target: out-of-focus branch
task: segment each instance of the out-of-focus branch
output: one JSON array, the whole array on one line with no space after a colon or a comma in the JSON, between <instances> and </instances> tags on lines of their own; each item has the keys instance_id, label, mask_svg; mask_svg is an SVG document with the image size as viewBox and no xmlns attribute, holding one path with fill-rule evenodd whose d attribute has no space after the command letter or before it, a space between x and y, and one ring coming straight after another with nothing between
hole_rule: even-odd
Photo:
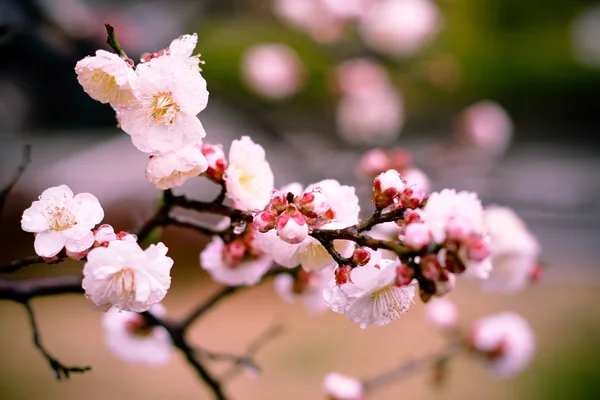
<instances>
[{"instance_id":1,"label":"out-of-focus branch","mask_svg":"<svg viewBox=\"0 0 600 400\"><path fill-rule=\"evenodd\" d=\"M179 207L193 210L198 212L219 215L228 217L233 221L242 221L250 224L253 220L253 216L251 212L239 210L229 206L227 206L217 202L207 202L188 199L186 196L174 196L172 200L172 204Z\"/></svg>"},{"instance_id":2,"label":"out-of-focus branch","mask_svg":"<svg viewBox=\"0 0 600 400\"><path fill-rule=\"evenodd\" d=\"M363 381L363 387L365 392L370 392L396 381L401 380L415 373L430 367L433 368L442 363L446 363L449 359L456 355L464 349L462 342L453 342L440 352L412 360L393 369Z\"/></svg>"},{"instance_id":3,"label":"out-of-focus branch","mask_svg":"<svg viewBox=\"0 0 600 400\"><path fill-rule=\"evenodd\" d=\"M13 300L19 302L24 302L36 297L70 293L84 293L81 284L82 277L69 275L67 276L49 277L25 279L0 279L0 300Z\"/></svg>"},{"instance_id":4,"label":"out-of-focus branch","mask_svg":"<svg viewBox=\"0 0 600 400\"><path fill-rule=\"evenodd\" d=\"M51 264L56 264L62 262L64 259L64 257L60 257L55 261L47 262L43 257L39 256L29 256L21 259L12 261L7 264L0 266L0 274L8 274L13 273L23 268L31 265L44 263Z\"/></svg>"},{"instance_id":5,"label":"out-of-focus branch","mask_svg":"<svg viewBox=\"0 0 600 400\"><path fill-rule=\"evenodd\" d=\"M69 379L71 373L82 373L91 370L91 366L67 366L52 356L51 356L42 343L34 313L28 300L22 301L22 303L26 309L33 334L33 340L36 347L44 357L45 357L54 373L55 379L60 380L64 378Z\"/></svg>"},{"instance_id":6,"label":"out-of-focus branch","mask_svg":"<svg viewBox=\"0 0 600 400\"><path fill-rule=\"evenodd\" d=\"M31 161L31 145L27 145L23 148L23 152L21 161L14 176L7 186L3 188L0 192L0 223L3 213L4 209L8 196Z\"/></svg>"}]
</instances>

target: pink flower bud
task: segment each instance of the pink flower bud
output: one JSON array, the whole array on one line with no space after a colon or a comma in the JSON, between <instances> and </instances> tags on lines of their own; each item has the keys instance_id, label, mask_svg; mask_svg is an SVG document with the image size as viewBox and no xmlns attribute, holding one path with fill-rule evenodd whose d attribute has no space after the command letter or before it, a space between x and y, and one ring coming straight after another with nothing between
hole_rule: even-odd
<instances>
[{"instance_id":1,"label":"pink flower bud","mask_svg":"<svg viewBox=\"0 0 600 400\"><path fill-rule=\"evenodd\" d=\"M340 286L346 283L352 282L351 279L351 275L352 267L348 265L341 265L336 268L334 272L336 284Z\"/></svg>"},{"instance_id":2,"label":"pink flower bud","mask_svg":"<svg viewBox=\"0 0 600 400\"><path fill-rule=\"evenodd\" d=\"M264 233L269 231L275 227L277 218L275 214L268 210L266 211L261 211L255 215L252 224L252 229L253 229L259 232Z\"/></svg>"},{"instance_id":3,"label":"pink flower bud","mask_svg":"<svg viewBox=\"0 0 600 400\"><path fill-rule=\"evenodd\" d=\"M288 205L287 194L274 189L271 195L270 206L271 211L276 215L277 215L285 211Z\"/></svg>"},{"instance_id":4,"label":"pink flower bud","mask_svg":"<svg viewBox=\"0 0 600 400\"><path fill-rule=\"evenodd\" d=\"M396 286L403 286L407 285L411 283L414 277L414 270L409 266L405 264L400 264L396 270Z\"/></svg>"},{"instance_id":5,"label":"pink flower bud","mask_svg":"<svg viewBox=\"0 0 600 400\"><path fill-rule=\"evenodd\" d=\"M371 252L365 248L359 248L355 249L351 257L351 259L355 264L359 266L363 266L365 265L370 261L371 257Z\"/></svg>"},{"instance_id":6,"label":"pink flower bud","mask_svg":"<svg viewBox=\"0 0 600 400\"><path fill-rule=\"evenodd\" d=\"M405 229L404 236L404 243L409 247L415 250L420 250L426 247L429 243L431 239L431 236L429 228L425 223L418 222L416 223L412 223L407 225Z\"/></svg>"},{"instance_id":7,"label":"pink flower bud","mask_svg":"<svg viewBox=\"0 0 600 400\"><path fill-rule=\"evenodd\" d=\"M398 220L397 219L396 224L402 227L403 226L417 222L419 222L423 220L423 211L420 209L408 209L404 214L404 219Z\"/></svg>"},{"instance_id":8,"label":"pink flower bud","mask_svg":"<svg viewBox=\"0 0 600 400\"><path fill-rule=\"evenodd\" d=\"M290 209L278 217L276 225L277 232L280 238L286 242L293 244L301 243L308 236L309 228L304 216L293 206L290 206Z\"/></svg>"},{"instance_id":9,"label":"pink flower bud","mask_svg":"<svg viewBox=\"0 0 600 400\"><path fill-rule=\"evenodd\" d=\"M466 270L466 266L456 252L451 251L447 251L445 255L444 264L444 268L450 272L456 274L462 273Z\"/></svg>"},{"instance_id":10,"label":"pink flower bud","mask_svg":"<svg viewBox=\"0 0 600 400\"><path fill-rule=\"evenodd\" d=\"M400 197L400 201L403 207L411 209L414 209L420 206L424 199L425 199L426 195L425 189L421 186L417 185L412 185L403 191Z\"/></svg>"},{"instance_id":11,"label":"pink flower bud","mask_svg":"<svg viewBox=\"0 0 600 400\"><path fill-rule=\"evenodd\" d=\"M118 239L112 226L108 224L103 224L94 231L93 232L95 240L94 247L103 246L107 245L110 241Z\"/></svg>"},{"instance_id":12,"label":"pink flower bud","mask_svg":"<svg viewBox=\"0 0 600 400\"><path fill-rule=\"evenodd\" d=\"M537 264L530 272L530 282L535 283L541 280L544 274L544 269L541 264Z\"/></svg>"},{"instance_id":13,"label":"pink flower bud","mask_svg":"<svg viewBox=\"0 0 600 400\"><path fill-rule=\"evenodd\" d=\"M315 188L310 192L304 193L299 200L300 211L305 215L310 218L318 218L323 216L331 208L325 197L321 192L319 188Z\"/></svg>"},{"instance_id":14,"label":"pink flower bud","mask_svg":"<svg viewBox=\"0 0 600 400\"><path fill-rule=\"evenodd\" d=\"M228 162L226 158L221 144L213 145L204 143L200 146L200 150L206 159L208 163L208 169L204 173L212 180L216 182L222 182L224 173L228 166Z\"/></svg>"},{"instance_id":15,"label":"pink flower bud","mask_svg":"<svg viewBox=\"0 0 600 400\"><path fill-rule=\"evenodd\" d=\"M442 270L439 277L435 282L436 296L440 297L446 294L454 289L456 282L456 278L454 274L449 272L445 270Z\"/></svg>"},{"instance_id":16,"label":"pink flower bud","mask_svg":"<svg viewBox=\"0 0 600 400\"><path fill-rule=\"evenodd\" d=\"M431 281L435 281L439 279L442 272L442 267L438 260L437 255L432 254L426 255L421 258L419 263L421 267L421 273L427 280Z\"/></svg>"},{"instance_id":17,"label":"pink flower bud","mask_svg":"<svg viewBox=\"0 0 600 400\"><path fill-rule=\"evenodd\" d=\"M359 162L357 173L362 176L372 178L385 171L390 169L390 160L387 154L383 150L379 149L373 149L363 154Z\"/></svg>"},{"instance_id":18,"label":"pink flower bud","mask_svg":"<svg viewBox=\"0 0 600 400\"><path fill-rule=\"evenodd\" d=\"M242 239L237 239L233 241L226 244L223 248L223 259L226 264L231 268L235 268L242 260L246 252L246 247Z\"/></svg>"},{"instance_id":19,"label":"pink flower bud","mask_svg":"<svg viewBox=\"0 0 600 400\"><path fill-rule=\"evenodd\" d=\"M405 189L405 184L397 170L390 169L384 173L380 174L375 178L373 187L374 193L372 199L378 209L382 209L394 203L394 199Z\"/></svg>"},{"instance_id":20,"label":"pink flower bud","mask_svg":"<svg viewBox=\"0 0 600 400\"><path fill-rule=\"evenodd\" d=\"M489 246L486 241L482 236L477 235L473 235L464 243L465 247L465 253L468 259L473 261L480 262L484 260L489 257L491 252Z\"/></svg>"},{"instance_id":21,"label":"pink flower bud","mask_svg":"<svg viewBox=\"0 0 600 400\"><path fill-rule=\"evenodd\" d=\"M116 234L116 239L119 240L123 240L137 242L137 236L128 232L124 231L121 231Z\"/></svg>"}]
</instances>

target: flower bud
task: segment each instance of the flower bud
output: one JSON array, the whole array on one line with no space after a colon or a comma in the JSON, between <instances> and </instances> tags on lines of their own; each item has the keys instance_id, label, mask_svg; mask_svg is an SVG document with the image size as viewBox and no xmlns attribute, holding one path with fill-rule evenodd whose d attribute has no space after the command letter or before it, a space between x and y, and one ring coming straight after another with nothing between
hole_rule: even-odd
<instances>
[{"instance_id":1,"label":"flower bud","mask_svg":"<svg viewBox=\"0 0 600 400\"><path fill-rule=\"evenodd\" d=\"M373 187L374 193L372 199L378 209L382 209L394 203L394 199L405 189L405 184L397 170L390 169L384 173L380 174L375 178Z\"/></svg>"},{"instance_id":2,"label":"flower bud","mask_svg":"<svg viewBox=\"0 0 600 400\"><path fill-rule=\"evenodd\" d=\"M121 231L116 234L116 239L119 240L124 240L128 241L137 242L137 238L138 239L136 235L125 231Z\"/></svg>"},{"instance_id":3,"label":"flower bud","mask_svg":"<svg viewBox=\"0 0 600 400\"><path fill-rule=\"evenodd\" d=\"M403 286L407 285L411 283L414 277L414 270L409 266L405 264L400 264L396 270L396 286Z\"/></svg>"},{"instance_id":4,"label":"flower bud","mask_svg":"<svg viewBox=\"0 0 600 400\"><path fill-rule=\"evenodd\" d=\"M442 266L438 260L437 255L431 254L422 256L419 263L421 267L421 273L427 280L432 281L437 281L440 277L441 272L442 274Z\"/></svg>"},{"instance_id":5,"label":"flower bud","mask_svg":"<svg viewBox=\"0 0 600 400\"><path fill-rule=\"evenodd\" d=\"M396 224L402 227L409 224L422 221L424 219L423 216L424 214L422 210L417 208L418 209L410 209L406 210L404 214L404 218L396 221L395 220Z\"/></svg>"},{"instance_id":6,"label":"flower bud","mask_svg":"<svg viewBox=\"0 0 600 400\"><path fill-rule=\"evenodd\" d=\"M321 217L331 208L325 197L317 187L310 192L305 192L300 198L298 203L300 207L300 211L305 215L310 218L316 218Z\"/></svg>"},{"instance_id":7,"label":"flower bud","mask_svg":"<svg viewBox=\"0 0 600 400\"><path fill-rule=\"evenodd\" d=\"M472 235L464 244L466 257L470 260L480 262L484 260L490 256L491 252L488 244L484 237L477 235Z\"/></svg>"},{"instance_id":8,"label":"flower bud","mask_svg":"<svg viewBox=\"0 0 600 400\"><path fill-rule=\"evenodd\" d=\"M455 218L451 218L446 225L446 234L448 239L452 241L456 241L461 242L465 240L469 237L471 230L471 225L465 222L464 220Z\"/></svg>"},{"instance_id":9,"label":"flower bud","mask_svg":"<svg viewBox=\"0 0 600 400\"><path fill-rule=\"evenodd\" d=\"M252 229L262 233L266 233L275 227L277 218L275 214L268 210L266 211L261 211L255 215L252 224Z\"/></svg>"},{"instance_id":10,"label":"flower bud","mask_svg":"<svg viewBox=\"0 0 600 400\"><path fill-rule=\"evenodd\" d=\"M94 247L103 246L107 246L109 242L113 240L117 240L117 237L112 226L108 224L103 224L94 231L93 232L95 240Z\"/></svg>"},{"instance_id":11,"label":"flower bud","mask_svg":"<svg viewBox=\"0 0 600 400\"><path fill-rule=\"evenodd\" d=\"M277 215L285 211L288 205L287 194L277 190L273 190L271 194L270 207L271 211L276 215Z\"/></svg>"},{"instance_id":12,"label":"flower bud","mask_svg":"<svg viewBox=\"0 0 600 400\"><path fill-rule=\"evenodd\" d=\"M426 196L425 189L421 186L417 185L413 185L406 188L402 193L400 197L400 202L404 208L415 209L421 205Z\"/></svg>"},{"instance_id":13,"label":"flower bud","mask_svg":"<svg viewBox=\"0 0 600 400\"><path fill-rule=\"evenodd\" d=\"M466 270L466 266L457 253L452 251L447 251L445 255L444 262L444 268L452 273L458 274L462 273Z\"/></svg>"},{"instance_id":14,"label":"flower bud","mask_svg":"<svg viewBox=\"0 0 600 400\"><path fill-rule=\"evenodd\" d=\"M381 149L373 149L363 154L360 159L358 168L357 173L362 176L372 178L385 171L390 168L390 160L387 154Z\"/></svg>"},{"instance_id":15,"label":"flower bud","mask_svg":"<svg viewBox=\"0 0 600 400\"><path fill-rule=\"evenodd\" d=\"M355 249L351 257L351 259L355 264L359 266L363 266L365 265L370 261L371 257L371 252L365 248L359 248Z\"/></svg>"},{"instance_id":16,"label":"flower bud","mask_svg":"<svg viewBox=\"0 0 600 400\"><path fill-rule=\"evenodd\" d=\"M236 239L231 242L227 243L223 248L223 260L229 267L234 268L241 262L244 256L246 251L246 247L242 239Z\"/></svg>"},{"instance_id":17,"label":"flower bud","mask_svg":"<svg viewBox=\"0 0 600 400\"><path fill-rule=\"evenodd\" d=\"M440 297L446 294L454 289L456 284L456 279L455 275L445 270L442 270L438 278L435 282L436 296Z\"/></svg>"},{"instance_id":18,"label":"flower bud","mask_svg":"<svg viewBox=\"0 0 600 400\"><path fill-rule=\"evenodd\" d=\"M431 239L431 236L429 228L426 223L418 222L416 223L412 223L407 225L405 229L404 236L404 244L409 247L415 250L420 250L426 247L429 243Z\"/></svg>"},{"instance_id":19,"label":"flower bud","mask_svg":"<svg viewBox=\"0 0 600 400\"><path fill-rule=\"evenodd\" d=\"M205 157L208 163L208 169L204 173L212 180L216 182L222 182L224 173L228 166L228 162L226 158L221 144L215 145L203 143L200 147L201 152Z\"/></svg>"},{"instance_id":20,"label":"flower bud","mask_svg":"<svg viewBox=\"0 0 600 400\"><path fill-rule=\"evenodd\" d=\"M352 267L348 265L340 265L335 269L334 273L335 279L337 285L340 286L346 283L352 282L351 279L351 275Z\"/></svg>"},{"instance_id":21,"label":"flower bud","mask_svg":"<svg viewBox=\"0 0 600 400\"><path fill-rule=\"evenodd\" d=\"M308 236L309 228L304 216L293 206L289 206L291 207L284 213L278 217L276 225L277 232L280 238L286 242L293 244L301 243Z\"/></svg>"}]
</instances>

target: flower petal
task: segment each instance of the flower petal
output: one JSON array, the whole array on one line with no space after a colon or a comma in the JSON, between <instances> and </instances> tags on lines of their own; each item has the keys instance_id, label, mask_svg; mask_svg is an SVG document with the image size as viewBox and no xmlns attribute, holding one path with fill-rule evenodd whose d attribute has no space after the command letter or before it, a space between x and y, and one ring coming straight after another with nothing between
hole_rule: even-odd
<instances>
[{"instance_id":1,"label":"flower petal","mask_svg":"<svg viewBox=\"0 0 600 400\"><path fill-rule=\"evenodd\" d=\"M37 234L34 243L34 247L37 254L43 257L52 257L58 254L62 250L65 245L66 238L60 232L54 231L45 231Z\"/></svg>"}]
</instances>

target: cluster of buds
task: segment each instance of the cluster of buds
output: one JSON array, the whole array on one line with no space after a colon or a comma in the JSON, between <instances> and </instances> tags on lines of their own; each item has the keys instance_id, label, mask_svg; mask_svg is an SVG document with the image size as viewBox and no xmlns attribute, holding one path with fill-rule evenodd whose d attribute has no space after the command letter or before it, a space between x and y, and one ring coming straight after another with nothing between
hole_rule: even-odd
<instances>
[{"instance_id":1,"label":"cluster of buds","mask_svg":"<svg viewBox=\"0 0 600 400\"><path fill-rule=\"evenodd\" d=\"M398 171L394 169L390 169L378 175L374 180L372 200L377 209L381 210L387 207L412 209L416 209L422 204L425 199L426 195L425 189L418 185L407 185L406 181Z\"/></svg>"},{"instance_id":2,"label":"cluster of buds","mask_svg":"<svg viewBox=\"0 0 600 400\"><path fill-rule=\"evenodd\" d=\"M93 231L94 239L93 245L89 248L80 252L71 252L66 249L66 255L73 260L80 260L87 256L87 255L91 249L99 247L108 247L109 243L116 240L125 240L135 242L137 242L137 236L125 231L115 232L113 227L108 224L103 224Z\"/></svg>"},{"instance_id":3,"label":"cluster of buds","mask_svg":"<svg viewBox=\"0 0 600 400\"><path fill-rule=\"evenodd\" d=\"M223 146L219 144L215 145L204 143L200 145L200 150L208 162L208 169L204 173L208 178L217 183L222 183L223 181L224 174L228 166L228 161L223 150Z\"/></svg>"},{"instance_id":4,"label":"cluster of buds","mask_svg":"<svg viewBox=\"0 0 600 400\"><path fill-rule=\"evenodd\" d=\"M265 210L258 212L254 217L252 228L258 232L265 233L275 228L279 237L287 243L295 244L300 243L305 240L312 228L317 228L332 220L333 216L330 206L320 188L317 187L298 196L290 192L286 193L275 190L272 192L271 199Z\"/></svg>"},{"instance_id":5,"label":"cluster of buds","mask_svg":"<svg viewBox=\"0 0 600 400\"><path fill-rule=\"evenodd\" d=\"M228 242L222 247L222 258L227 267L234 269L240 265L243 262L255 259L259 257L263 254L258 245L255 239L256 239L255 232L251 229L247 229L243 234Z\"/></svg>"}]
</instances>

